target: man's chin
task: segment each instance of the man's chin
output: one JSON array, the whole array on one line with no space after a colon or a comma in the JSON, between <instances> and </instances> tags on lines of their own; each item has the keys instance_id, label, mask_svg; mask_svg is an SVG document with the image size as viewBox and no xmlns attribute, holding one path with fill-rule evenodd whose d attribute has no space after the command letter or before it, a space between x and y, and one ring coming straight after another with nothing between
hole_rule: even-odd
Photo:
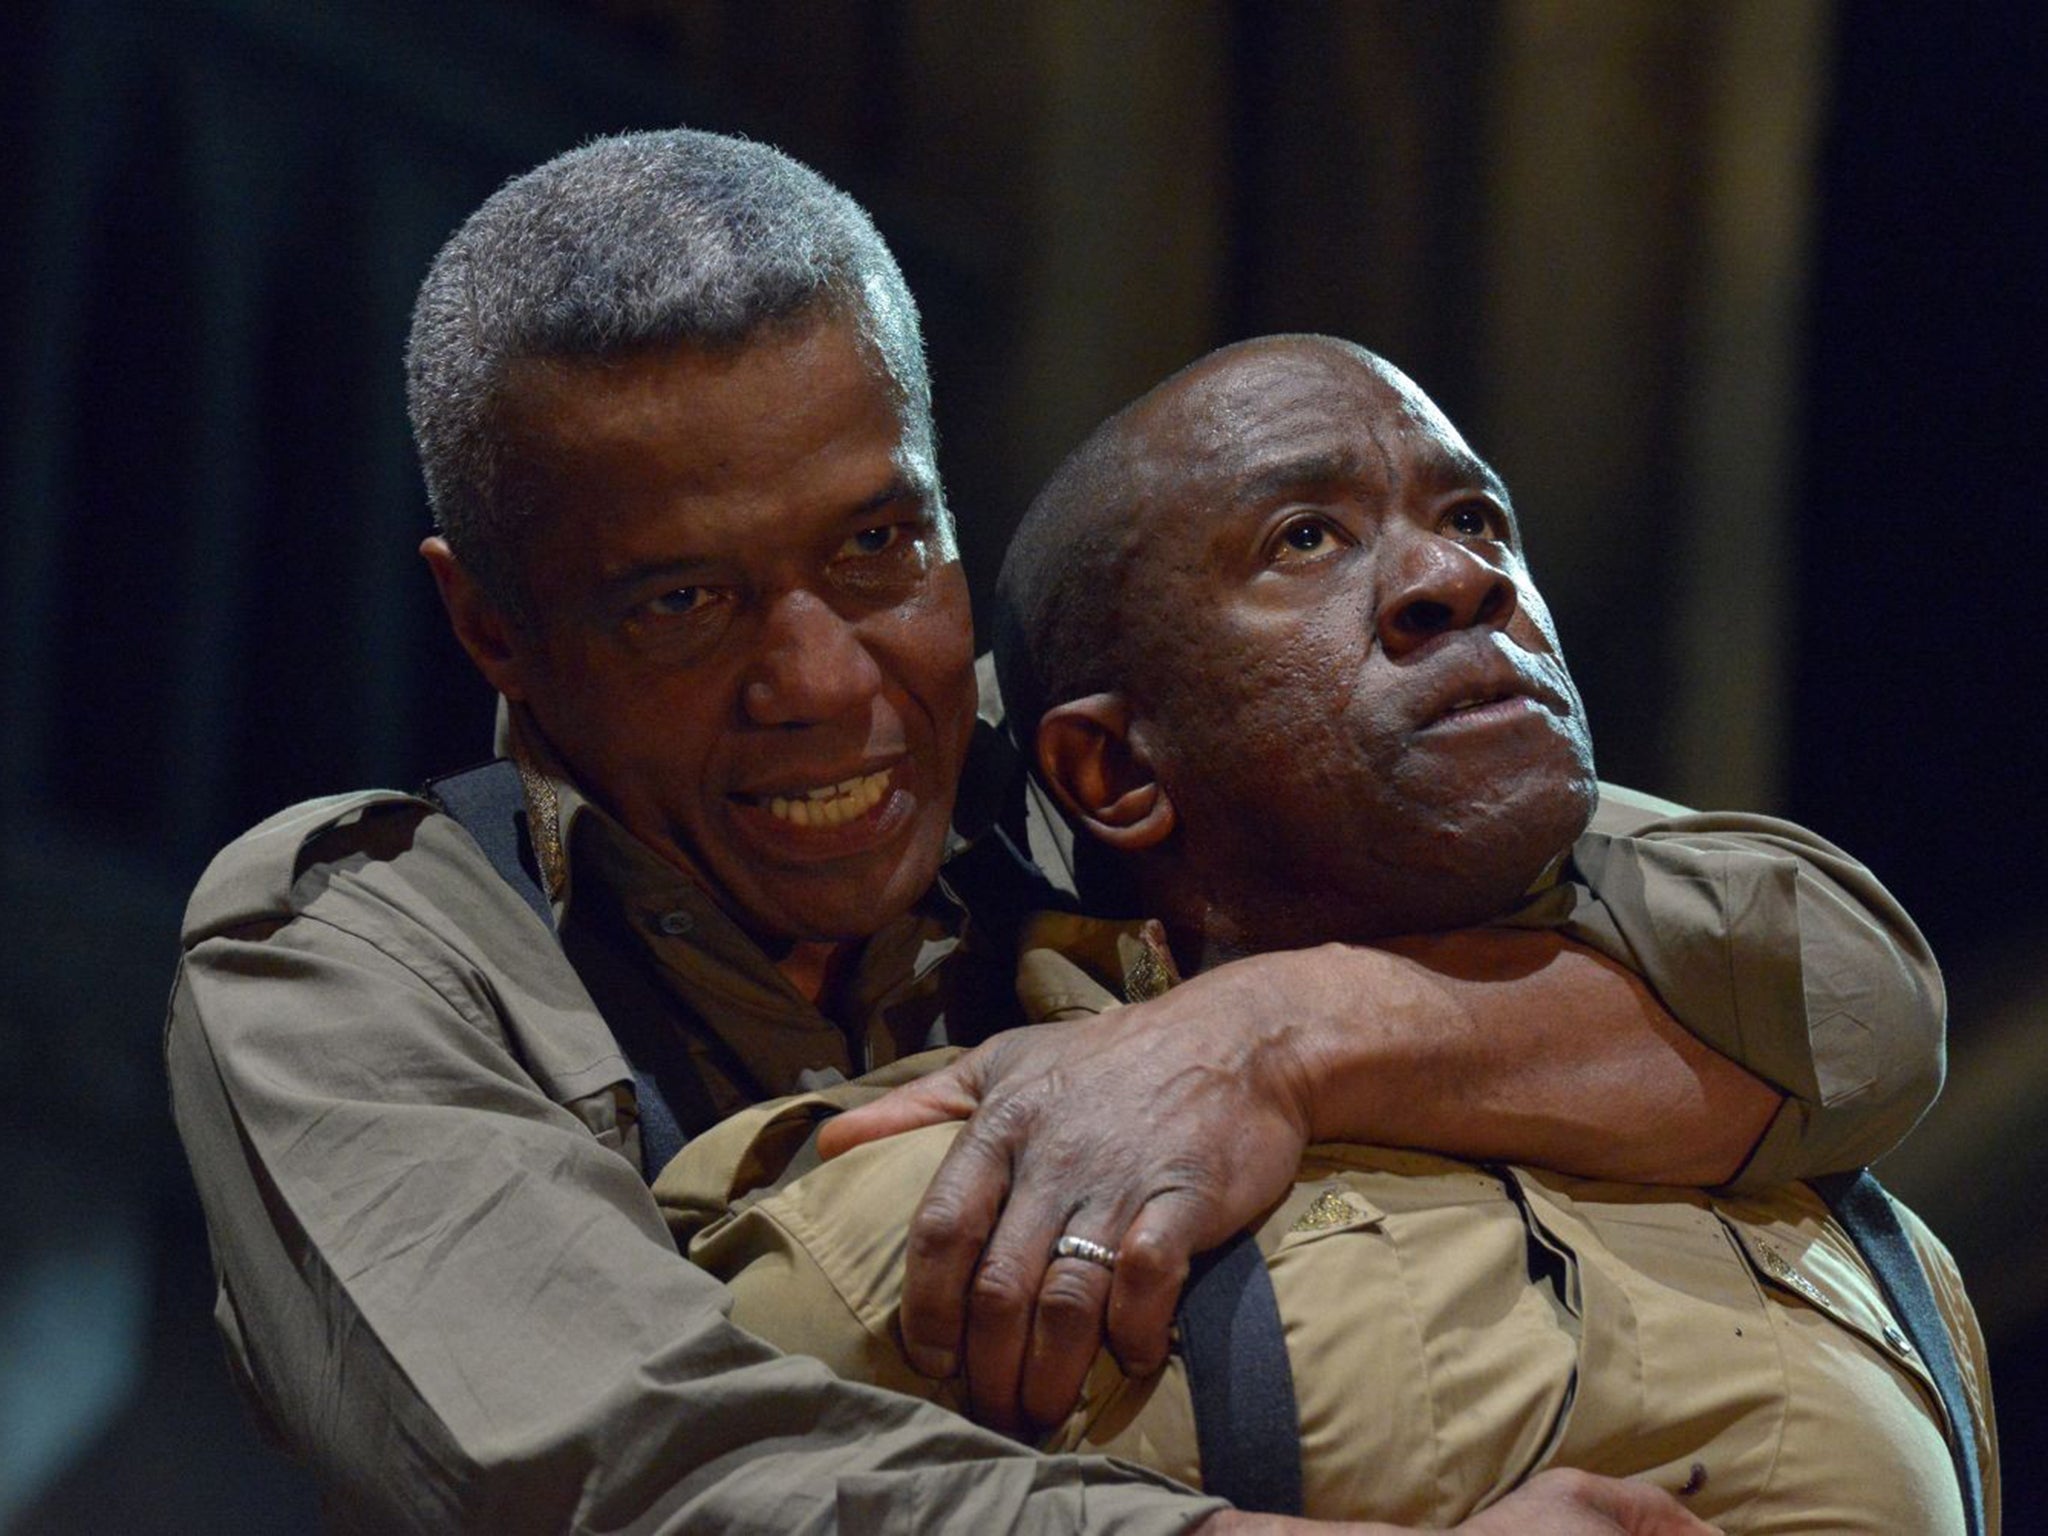
<instances>
[{"instance_id":1,"label":"man's chin","mask_svg":"<svg viewBox=\"0 0 2048 1536\"><path fill-rule=\"evenodd\" d=\"M720 899L744 929L767 949L794 943L850 943L863 941L911 911L935 881L939 858L903 857L878 867L867 861L849 861L863 868L816 868L780 873L773 879L749 878L735 883L735 894Z\"/></svg>"},{"instance_id":2,"label":"man's chin","mask_svg":"<svg viewBox=\"0 0 2048 1536\"><path fill-rule=\"evenodd\" d=\"M1552 776L1507 793L1483 806L1458 807L1435 824L1429 837L1400 854L1389 848L1390 861L1406 867L1407 880L1401 905L1433 931L1489 922L1514 908L1564 858L1590 821L1595 801L1595 784L1588 773L1584 778Z\"/></svg>"}]
</instances>

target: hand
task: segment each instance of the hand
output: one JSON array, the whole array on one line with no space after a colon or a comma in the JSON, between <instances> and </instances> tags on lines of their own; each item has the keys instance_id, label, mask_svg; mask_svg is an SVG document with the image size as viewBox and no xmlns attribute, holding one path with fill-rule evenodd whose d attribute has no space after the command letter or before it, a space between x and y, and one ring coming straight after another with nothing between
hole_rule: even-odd
<instances>
[{"instance_id":1,"label":"hand","mask_svg":"<svg viewBox=\"0 0 2048 1536\"><path fill-rule=\"evenodd\" d=\"M972 1117L942 1164L911 1223L901 1325L909 1359L926 1375L948 1377L964 1362L970 1409L978 1419L1008 1432L1057 1424L1071 1409L1104 1335L1128 1374L1146 1376L1165 1364L1171 1320L1190 1257L1239 1231L1287 1191L1309 1135L1309 1077L1277 1012L1247 961L1196 977L1160 999L1071 1024L1044 1024L1000 1035L936 1073L825 1124L818 1145L827 1158L866 1141L944 1120ZM1114 1271L1078 1258L1050 1257L1062 1233L1087 1238L1119 1251Z\"/></svg>"},{"instance_id":2,"label":"hand","mask_svg":"<svg viewBox=\"0 0 2048 1536\"><path fill-rule=\"evenodd\" d=\"M1608 1478L1570 1469L1555 1469L1539 1474L1507 1497L1453 1529L1469 1536L1610 1536L1618 1531L1629 1536L1712 1536L1716 1529L1695 1517L1667 1492L1646 1482Z\"/></svg>"},{"instance_id":3,"label":"hand","mask_svg":"<svg viewBox=\"0 0 2048 1536\"><path fill-rule=\"evenodd\" d=\"M964 1353L971 1411L1002 1429L1057 1423L1071 1408L1104 1331L1127 1372L1146 1375L1163 1364L1171 1312L1190 1257L1244 1227L1286 1190L1307 1140L1343 1140L1427 1148L1452 1156L1534 1163L1593 1177L1671 1183L1713 1182L1732 1173L1778 1106L1776 1093L1683 1031L1636 976L1553 933L1473 929L1458 934L1253 956L1202 973L1157 1000L1079 1023L1006 1033L938 1073L826 1124L818 1146L829 1157L870 1139L972 1115L912 1221L901 1325L912 1364L931 1376L952 1376ZM1115 1271L1049 1254L1063 1232L1121 1250Z\"/></svg>"},{"instance_id":4,"label":"hand","mask_svg":"<svg viewBox=\"0 0 2048 1536\"><path fill-rule=\"evenodd\" d=\"M1659 1536L1715 1536L1717 1528L1698 1520L1665 1491L1646 1483L1613 1479L1568 1469L1553 1469L1539 1475L1484 1511L1452 1529L1464 1536ZM1389 1536L1413 1528L1374 1523L1326 1523L1226 1510L1195 1527L1191 1536Z\"/></svg>"}]
</instances>

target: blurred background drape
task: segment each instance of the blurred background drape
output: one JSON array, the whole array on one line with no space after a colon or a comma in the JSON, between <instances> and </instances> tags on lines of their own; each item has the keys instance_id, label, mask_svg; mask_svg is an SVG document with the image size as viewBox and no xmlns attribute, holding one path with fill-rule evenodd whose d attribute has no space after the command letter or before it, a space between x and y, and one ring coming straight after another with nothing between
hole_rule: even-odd
<instances>
[{"instance_id":1,"label":"blurred background drape","mask_svg":"<svg viewBox=\"0 0 2048 1536\"><path fill-rule=\"evenodd\" d=\"M1475 0L773 3L769 0L15 0L0 26L0 187L8 213L0 289L0 903L0 1531L303 1529L312 1505L299 1473L256 1444L210 1339L203 1233L164 1110L157 1042L183 892L221 841L291 799L375 783L406 785L486 753L490 703L449 640L413 547L427 523L404 423L398 361L412 291L439 241L500 180L598 131L684 122L772 140L837 179L874 211L926 309L946 473L978 592L1036 483L1094 420L1218 342L1283 329L1361 339L1415 375L1507 477L1592 714L1604 776L1693 803L1784 810L1855 850L1907 900L1948 964L1954 1013L1950 1093L1887 1173L1957 1249L1992 1338L2015 1529L2048 1488L2037 1379L2048 1366L2048 1038L2048 824L2039 813L2038 487L2048 27L2016 0L1905 8L1864 0Z\"/></svg>"}]
</instances>

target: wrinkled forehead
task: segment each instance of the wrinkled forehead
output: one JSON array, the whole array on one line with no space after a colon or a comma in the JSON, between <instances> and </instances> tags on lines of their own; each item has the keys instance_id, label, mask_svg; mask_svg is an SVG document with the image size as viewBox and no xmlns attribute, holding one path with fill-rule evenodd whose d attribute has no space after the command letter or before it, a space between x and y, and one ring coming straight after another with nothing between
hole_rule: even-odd
<instances>
[{"instance_id":1,"label":"wrinkled forehead","mask_svg":"<svg viewBox=\"0 0 2048 1536\"><path fill-rule=\"evenodd\" d=\"M1284 338L1228 348L1178 377L1142 402L1131 423L1140 479L1188 512L1206 504L1220 510L1307 481L1355 482L1390 491L1415 475L1450 484L1473 483L1505 499L1505 488L1434 402L1405 374L1361 347L1325 338Z\"/></svg>"}]
</instances>

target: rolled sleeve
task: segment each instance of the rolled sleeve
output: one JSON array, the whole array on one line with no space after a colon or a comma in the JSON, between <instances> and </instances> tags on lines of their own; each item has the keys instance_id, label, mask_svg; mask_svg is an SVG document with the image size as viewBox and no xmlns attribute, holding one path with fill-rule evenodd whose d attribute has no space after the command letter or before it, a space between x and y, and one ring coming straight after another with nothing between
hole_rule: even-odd
<instances>
[{"instance_id":1,"label":"rolled sleeve","mask_svg":"<svg viewBox=\"0 0 2048 1536\"><path fill-rule=\"evenodd\" d=\"M1934 1100L1944 1073L1945 994L1938 967L1912 920L1869 871L1827 841L1784 820L1728 813L1700 814L1603 786L1601 812L1572 852L1575 881L1556 916L1561 930L1637 971L1690 1032L1786 1094L1785 1103L1734 1182L1752 1186L1860 1166L1898 1144Z\"/></svg>"}]
</instances>

